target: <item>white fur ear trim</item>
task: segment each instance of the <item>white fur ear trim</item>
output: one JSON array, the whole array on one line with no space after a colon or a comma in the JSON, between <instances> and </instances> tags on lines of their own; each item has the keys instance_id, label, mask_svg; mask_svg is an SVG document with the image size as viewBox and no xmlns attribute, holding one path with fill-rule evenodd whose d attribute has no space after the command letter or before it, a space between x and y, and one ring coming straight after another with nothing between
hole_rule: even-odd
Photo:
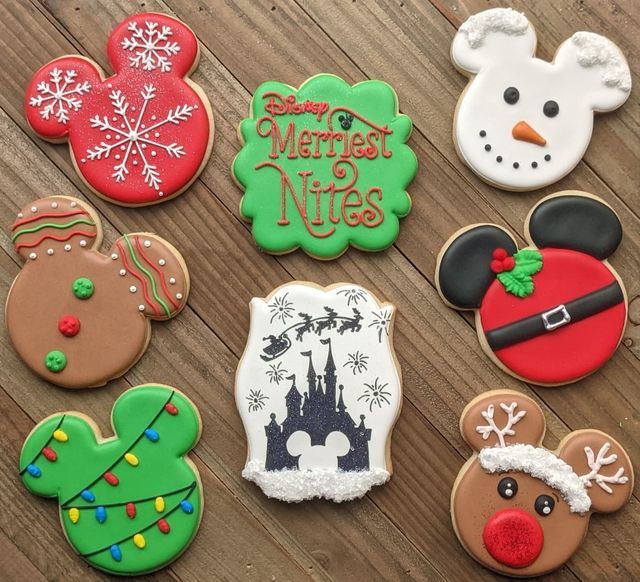
<instances>
[{"instance_id":1,"label":"white fur ear trim","mask_svg":"<svg viewBox=\"0 0 640 582\"><path fill-rule=\"evenodd\" d=\"M607 87L616 88L626 92L631 90L632 82L628 63L619 48L612 41L605 37L594 33L581 31L574 34L571 38L572 43L577 47L577 61L583 67L602 66L601 80Z\"/></svg>"},{"instance_id":2,"label":"white fur ear trim","mask_svg":"<svg viewBox=\"0 0 640 582\"><path fill-rule=\"evenodd\" d=\"M478 459L483 469L489 473L512 472L523 472L535 478L543 481L549 486L558 491L569 505L571 511L577 513L586 513L591 508L591 500L586 490L584 481L575 473L570 465L547 449L526 444L517 444L504 447L485 448L480 451Z\"/></svg>"},{"instance_id":3,"label":"white fur ear trim","mask_svg":"<svg viewBox=\"0 0 640 582\"><path fill-rule=\"evenodd\" d=\"M483 11L468 18L459 28L459 33L464 35L470 48L475 49L481 46L489 34L499 32L513 36L525 35L529 26L529 22L525 15L510 8L496 8Z\"/></svg>"},{"instance_id":4,"label":"white fur ear trim","mask_svg":"<svg viewBox=\"0 0 640 582\"><path fill-rule=\"evenodd\" d=\"M497 65L507 60L515 60L526 59L533 57L536 45L536 35L525 15L510 8L496 8L483 11L468 18L460 27L453 41L451 49L451 56L455 65L459 68L472 73L478 73L483 67Z\"/></svg>"}]
</instances>

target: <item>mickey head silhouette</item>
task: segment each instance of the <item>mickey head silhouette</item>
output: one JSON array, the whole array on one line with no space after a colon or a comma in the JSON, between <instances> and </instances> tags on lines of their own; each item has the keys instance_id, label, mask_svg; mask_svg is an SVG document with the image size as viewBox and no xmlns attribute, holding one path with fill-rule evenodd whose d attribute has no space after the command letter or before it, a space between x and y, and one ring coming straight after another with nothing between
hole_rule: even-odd
<instances>
[{"instance_id":1,"label":"mickey head silhouette","mask_svg":"<svg viewBox=\"0 0 640 582\"><path fill-rule=\"evenodd\" d=\"M554 386L573 382L597 370L612 356L622 338L627 317L627 298L622 280L606 260L619 245L622 235L621 223L613 210L601 200L589 194L569 191L549 196L540 201L528 215L525 225L526 237L531 246L519 251L511 234L497 225L485 224L472 225L455 233L440 252L436 269L436 282L440 295L449 306L462 310L475 310L477 332L484 351L503 369L518 378L538 384Z\"/></svg>"},{"instance_id":2,"label":"mickey head silhouette","mask_svg":"<svg viewBox=\"0 0 640 582\"><path fill-rule=\"evenodd\" d=\"M460 422L461 435L475 452L461 469L454 484L451 499L452 522L457 536L468 553L484 566L500 573L520 577L543 575L559 567L576 552L586 535L591 513L608 513L621 509L630 499L635 482L630 459L620 444L603 432L591 429L574 431L564 438L556 451L550 451L540 446L545 434L545 421L543 411L531 398L510 390L496 390L484 393L473 400L463 410Z\"/></svg>"},{"instance_id":3,"label":"mickey head silhouette","mask_svg":"<svg viewBox=\"0 0 640 582\"><path fill-rule=\"evenodd\" d=\"M5 316L8 333L18 354L33 371L52 383L69 388L100 386L126 372L143 354L150 340L151 331L150 320L165 320L173 317L185 307L189 288L189 276L182 257L175 248L163 239L148 233L125 234L117 240L106 255L99 252L102 240L102 230L99 218L93 209L81 201L70 197L55 196L34 201L22 210L12 228L12 239L16 250L26 262L14 281L8 295Z\"/></svg>"},{"instance_id":4,"label":"mickey head silhouette","mask_svg":"<svg viewBox=\"0 0 640 582\"><path fill-rule=\"evenodd\" d=\"M452 43L451 54L453 63L462 73L471 78L457 105L454 122L454 135L457 149L462 160L485 181L507 190L533 190L555 182L570 172L582 158L591 140L594 113L611 111L621 106L630 95L631 79L628 65L619 48L607 38L590 32L578 32L560 45L552 63L535 58L536 35L525 15L511 9L495 8L474 15L461 25Z\"/></svg>"},{"instance_id":5,"label":"mickey head silhouette","mask_svg":"<svg viewBox=\"0 0 640 582\"><path fill-rule=\"evenodd\" d=\"M41 137L53 142L68 141L74 165L86 184L101 197L121 205L136 206L162 202L184 191L202 171L211 151L214 131L210 105L202 89L187 77L197 65L199 50L197 39L191 30L179 20L162 14L148 13L133 16L120 23L109 37L107 48L108 57L115 74L107 78L95 62L80 56L66 56L55 59L38 70L27 87L25 98L25 113L30 126Z\"/></svg>"},{"instance_id":6,"label":"mickey head silhouette","mask_svg":"<svg viewBox=\"0 0 640 582\"><path fill-rule=\"evenodd\" d=\"M334 431L328 434L323 445L312 445L310 435L303 431L296 431L291 435L287 441L287 450L291 456L298 457L298 467L300 470L323 469L328 469L334 471L338 469L338 457L342 457L349 453L350 447L350 442L346 435L338 431Z\"/></svg>"}]
</instances>

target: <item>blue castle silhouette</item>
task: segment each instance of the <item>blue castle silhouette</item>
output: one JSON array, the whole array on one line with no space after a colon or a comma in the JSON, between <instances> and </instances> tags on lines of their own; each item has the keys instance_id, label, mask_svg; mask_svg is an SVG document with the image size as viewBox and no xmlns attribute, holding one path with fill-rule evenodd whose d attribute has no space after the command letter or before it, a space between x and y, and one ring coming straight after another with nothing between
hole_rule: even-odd
<instances>
[{"instance_id":1,"label":"blue castle silhouette","mask_svg":"<svg viewBox=\"0 0 640 582\"><path fill-rule=\"evenodd\" d=\"M361 471L369 469L369 451L368 444L371 438L371 429L364 426L365 415L360 415L360 422L358 426L346 410L342 394L344 388L342 384L338 386L339 396L336 403L336 370L329 338L320 342L329 346L328 355L324 371L324 377L315 373L311 351L301 352L302 356L309 358L307 377L308 390L302 396L296 386L295 375L287 377L292 381L292 385L286 396L287 416L280 426L277 422L275 413L270 414L271 422L264 427L267 439L266 470L297 469L299 456L290 456L286 446L289 438L295 431L305 431L310 437L312 446L324 445L327 436L334 431L342 432L350 441L350 450L344 457L338 457L338 468L344 471Z\"/></svg>"}]
</instances>

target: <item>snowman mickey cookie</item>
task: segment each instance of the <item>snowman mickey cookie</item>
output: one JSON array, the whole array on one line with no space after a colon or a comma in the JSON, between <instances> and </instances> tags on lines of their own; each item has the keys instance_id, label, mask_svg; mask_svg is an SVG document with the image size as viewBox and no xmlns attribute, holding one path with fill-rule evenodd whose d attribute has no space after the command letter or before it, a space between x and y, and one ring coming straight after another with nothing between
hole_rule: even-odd
<instances>
[{"instance_id":1,"label":"snowman mickey cookie","mask_svg":"<svg viewBox=\"0 0 640 582\"><path fill-rule=\"evenodd\" d=\"M451 58L457 69L471 79L459 99L454 118L454 139L459 156L483 180L502 189L516 191L534 190L556 182L573 170L583 156L591 140L594 113L611 111L621 106L629 97L632 85L629 67L619 48L609 39L591 32L578 32L560 45L552 63L535 57L537 35L525 15L509 8L494 8L473 15L461 25L452 43Z\"/></svg>"},{"instance_id":2,"label":"snowman mickey cookie","mask_svg":"<svg viewBox=\"0 0 640 582\"><path fill-rule=\"evenodd\" d=\"M63 196L54 196L33 201L20 212L12 228L12 240L16 251L26 262L10 287L5 310L5 320L9 336L18 354L33 371L52 383L68 388L96 387L124 374L143 355L151 336L150 320L167 320L178 314L185 307L189 289L189 275L181 254L164 239L149 233L123 234L106 255L99 252L102 240L102 230L99 217L92 208L80 200Z\"/></svg>"},{"instance_id":3,"label":"snowman mickey cookie","mask_svg":"<svg viewBox=\"0 0 640 582\"><path fill-rule=\"evenodd\" d=\"M94 192L111 202L126 206L140 206L161 202L182 193L198 176L208 160L213 143L214 127L210 104L203 90L188 77L196 67L199 56L199 44L193 32L182 22L165 14L143 13L128 17L112 31L107 44L107 55L115 74L107 78L95 62L80 56L64 56L47 63L36 72L26 90L24 105L27 122L40 137L53 142L68 141L72 160L81 177Z\"/></svg>"},{"instance_id":4,"label":"snowman mickey cookie","mask_svg":"<svg viewBox=\"0 0 640 582\"><path fill-rule=\"evenodd\" d=\"M541 446L546 430L544 413L532 399L518 392L507 390L495 390L479 395L464 408L460 421L460 432L474 453L460 470L451 494L451 515L455 533L466 551L482 565L501 574L516 577L539 576L559 568L577 552L587 533L592 513L609 513L622 509L630 499L635 484L631 462L623 447L610 436L598 430L587 429L570 432L553 452Z\"/></svg>"},{"instance_id":5,"label":"snowman mickey cookie","mask_svg":"<svg viewBox=\"0 0 640 582\"><path fill-rule=\"evenodd\" d=\"M628 302L623 282L607 260L614 252L622 239L621 224L615 212L601 199L585 193L567 191L545 197L530 211L525 224L526 237L531 246L519 250L512 235L498 225L478 224L461 229L446 242L438 257L436 272L436 285L444 301L455 309L476 311L476 329L483 349L503 370L520 379L537 384L553 386L574 382L596 371L613 355L622 338L627 318Z\"/></svg>"},{"instance_id":6,"label":"snowman mickey cookie","mask_svg":"<svg viewBox=\"0 0 640 582\"><path fill-rule=\"evenodd\" d=\"M357 285L341 283L326 288L304 282L292 282L276 289L266 298L254 298L251 302L251 324L247 343L236 374L236 402L247 435L248 451L243 476L258 485L267 496L290 502L296 502L317 497L340 502L362 497L371 487L388 482L392 472L390 445L391 434L402 405L401 373L392 345L394 306L380 302L367 290Z\"/></svg>"}]
</instances>

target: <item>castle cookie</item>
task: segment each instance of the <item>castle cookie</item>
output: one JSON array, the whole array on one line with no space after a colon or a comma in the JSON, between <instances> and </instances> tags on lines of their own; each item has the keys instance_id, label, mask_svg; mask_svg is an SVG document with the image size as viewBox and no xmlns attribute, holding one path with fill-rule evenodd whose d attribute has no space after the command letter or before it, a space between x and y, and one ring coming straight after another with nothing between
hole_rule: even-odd
<instances>
[{"instance_id":1,"label":"castle cookie","mask_svg":"<svg viewBox=\"0 0 640 582\"><path fill-rule=\"evenodd\" d=\"M538 189L557 181L570 172L581 160L591 140L594 113L611 111L624 104L631 92L631 77L628 65L619 48L607 38L591 32L578 32L560 45L552 63L535 57L537 35L525 15L508 8L495 8L473 15L461 25L452 43L451 57L456 68L471 79L459 100L454 117L454 139L460 158L483 180L504 190L523 191Z\"/></svg>"},{"instance_id":2,"label":"castle cookie","mask_svg":"<svg viewBox=\"0 0 640 582\"><path fill-rule=\"evenodd\" d=\"M590 429L574 431L566 436L554 452L540 446L545 435L545 420L542 410L531 398L510 390L497 390L485 393L472 400L463 411L460 422L461 435L475 452L461 469L453 488L451 499L452 522L457 536L468 553L484 566L502 574L519 577L539 576L560 567L578 550L586 534L592 512L608 513L621 509L630 499L634 484L633 471L629 457L619 443L605 433Z\"/></svg>"},{"instance_id":3,"label":"castle cookie","mask_svg":"<svg viewBox=\"0 0 640 582\"><path fill-rule=\"evenodd\" d=\"M177 558L189 545L197 532L203 508L202 489L197 469L187 455L200 438L201 422L196 406L179 391L163 385L145 385L128 390L117 399L112 410L112 424L115 435L105 439L90 418L76 412L54 414L38 424L26 439L20 457L20 474L27 489L37 495L58 500L61 523L66 537L77 553L93 566L112 574L135 575L157 570Z\"/></svg>"},{"instance_id":4,"label":"castle cookie","mask_svg":"<svg viewBox=\"0 0 640 582\"><path fill-rule=\"evenodd\" d=\"M259 485L267 496L291 502L320 497L339 502L361 497L373 486L385 483L391 476L390 436L402 404L401 376L392 345L394 306L380 302L363 287L343 283L324 288L308 283L294 282L279 287L266 298L254 298L251 303L251 325L246 347L237 371L235 392L237 405L248 438L248 454L243 476Z\"/></svg>"},{"instance_id":5,"label":"castle cookie","mask_svg":"<svg viewBox=\"0 0 640 582\"><path fill-rule=\"evenodd\" d=\"M504 370L520 379L542 385L560 385L573 382L596 371L613 355L623 336L628 310L625 288L619 276L607 261L617 248L622 238L621 224L613 210L599 198L581 192L563 192L543 198L529 213L525 226L529 247L519 250L512 235L498 225L484 224L472 225L457 232L445 244L439 255L436 271L436 284L441 296L450 307L461 310L476 310L476 331L484 351Z\"/></svg>"},{"instance_id":6,"label":"castle cookie","mask_svg":"<svg viewBox=\"0 0 640 582\"><path fill-rule=\"evenodd\" d=\"M150 233L125 234L117 240L107 254L100 253L102 230L99 217L91 207L76 198L54 196L33 201L20 212L12 228L12 239L16 252L26 261L9 290L5 312L5 321L10 338L18 354L33 371L52 383L68 388L97 387L125 373L144 354L151 335L150 320L165 320L173 317L185 307L189 289L189 276L181 254L166 241Z\"/></svg>"},{"instance_id":7,"label":"castle cookie","mask_svg":"<svg viewBox=\"0 0 640 582\"><path fill-rule=\"evenodd\" d=\"M165 14L141 13L126 19L114 29L108 40L107 55L115 74L107 78L95 62L80 56L64 56L51 61L36 72L26 90L24 107L28 123L40 137L53 142L68 141L72 159L79 174L91 189L104 198L119 205L136 206L158 203L180 194L195 180L208 160L213 142L214 126L209 102L201 88L188 78L197 65L200 47L194 33L182 22Z\"/></svg>"},{"instance_id":8,"label":"castle cookie","mask_svg":"<svg viewBox=\"0 0 640 582\"><path fill-rule=\"evenodd\" d=\"M342 254L351 245L365 251L380 251L393 244L399 234L399 219L410 213L411 201L406 190L417 172L417 157L406 143L412 130L411 118L399 113L397 96L389 85L380 81L365 81L352 86L336 76L323 74L305 81L298 89L275 81L265 82L257 88L251 103L249 118L243 120L238 129L242 147L233 164L232 173L244 192L240 208L242 216L252 223L253 236L260 249L273 254L284 254L299 248L318 259L332 259Z\"/></svg>"}]
</instances>

